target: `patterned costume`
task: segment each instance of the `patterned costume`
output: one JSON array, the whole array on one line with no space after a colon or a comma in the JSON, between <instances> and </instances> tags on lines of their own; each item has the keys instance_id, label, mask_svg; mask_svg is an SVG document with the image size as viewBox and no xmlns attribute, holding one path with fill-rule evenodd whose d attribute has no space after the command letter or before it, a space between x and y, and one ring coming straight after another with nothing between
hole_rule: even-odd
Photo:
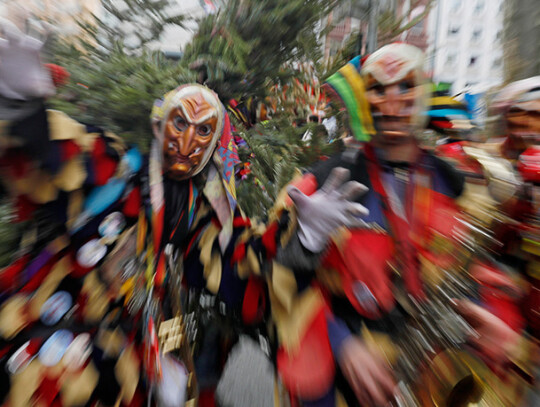
<instances>
[{"instance_id":1,"label":"patterned costume","mask_svg":"<svg viewBox=\"0 0 540 407\"><path fill-rule=\"evenodd\" d=\"M1 165L3 185L15 203L18 220L27 222L14 263L0 271L0 354L2 385L0 396L5 405L141 405L154 400L161 405L180 405L186 397L196 406L197 386L194 369L199 371L199 387L214 386L222 364L217 353L205 365L196 351L223 344L203 331L220 319L235 334L243 324L260 324L264 318L265 293L261 279L261 260L276 242L263 242L262 235L236 207L233 170L237 157L228 117L216 94L197 84L178 88L156 103L152 118L156 138L148 160L113 134L91 126L81 124L56 111L47 110L41 98L25 102L2 99L2 107L12 114L0 123L3 146ZM192 149L185 143L197 139L200 145Z\"/></svg>"},{"instance_id":2,"label":"patterned costume","mask_svg":"<svg viewBox=\"0 0 540 407\"><path fill-rule=\"evenodd\" d=\"M477 180L470 190L474 188L478 191L482 182L489 188L482 194L471 194L461 203L467 211L489 223L502 246L498 252L498 259L526 277L528 283L522 281L521 285L526 286L530 283L528 300L522 304L525 318L530 331L537 337L539 328L538 319L534 310L538 308L538 280L535 276L536 242L535 210L536 204L533 191L538 181L537 170L538 150L535 146L538 133L537 108L539 78L535 77L513 83L500 91L493 101L492 112L500 117L499 124L507 134L499 139L495 138L484 144L463 141L442 146L437 152L444 158L454 161L458 149L462 164L466 162L475 171L469 171L468 175ZM493 215L498 213L500 219L492 219ZM489 216L482 216L482 211Z\"/></svg>"},{"instance_id":3,"label":"patterned costume","mask_svg":"<svg viewBox=\"0 0 540 407\"><path fill-rule=\"evenodd\" d=\"M2 293L0 316L2 323L2 370L5 374L2 398L6 405L81 405L90 401L114 404L117 399L128 405L139 405L144 399L144 386L140 381L142 342L134 311L128 309L122 281L116 279L118 270L104 260L107 253L113 252L120 233L135 222L139 213L140 197L139 191L131 180L139 170L141 158L133 149L128 155L126 146L115 136L93 127L81 125L59 112L46 110L41 106L38 112L14 121L5 121L2 138L14 141L2 154L2 180L11 197L15 199L18 220L27 221L19 250L12 264L1 271ZM28 147L30 130L47 131L48 149L39 157ZM110 233L100 233L99 227L110 213L121 221ZM102 210L96 207L95 202L107 206Z\"/></svg>"},{"instance_id":4,"label":"patterned costume","mask_svg":"<svg viewBox=\"0 0 540 407\"><path fill-rule=\"evenodd\" d=\"M292 207L285 199L275 216L286 214L294 231L278 252L274 265L270 290L272 309L281 345L277 355L277 367L284 383L300 405L358 405L360 395L363 403L373 402L375 393L365 394L343 369L345 347L356 335L369 348L384 348L387 359L400 363L387 337L372 332L384 332L397 342L402 342L410 319L406 297L421 304L428 299L440 272L451 267L459 250L454 234L459 222L459 208L456 201L463 189L463 176L442 160L414 145L414 160L388 159L389 150L422 126L425 97L412 95L421 95L421 55L415 48L404 44L395 44L383 48L367 59L363 69L358 72L358 61L354 60L328 81L333 91L345 102L353 135L360 141L368 140L371 132L374 141L359 145L322 163L293 184L305 195L314 197L326 188L326 180L334 168L349 169L351 180L362 182L370 191L355 202L361 203L370 211L363 226L336 230L326 248L319 253L306 249L305 233L293 214L301 210L301 206ZM505 296L493 311L517 331L523 326L514 298ZM389 98L400 101L408 115L397 110L389 112L402 118L399 127L392 122L386 110ZM436 401L431 397L440 397L447 402L450 394L421 396L422 404ZM373 120L366 118L365 101L370 107ZM392 390L388 384L378 395L377 402L382 403L382 392ZM485 397L493 402L500 396L486 393ZM486 376L485 380L493 387L497 379ZM380 144L384 134L386 144ZM381 384L387 379L379 377ZM498 399L501 404L508 400Z\"/></svg>"}]
</instances>

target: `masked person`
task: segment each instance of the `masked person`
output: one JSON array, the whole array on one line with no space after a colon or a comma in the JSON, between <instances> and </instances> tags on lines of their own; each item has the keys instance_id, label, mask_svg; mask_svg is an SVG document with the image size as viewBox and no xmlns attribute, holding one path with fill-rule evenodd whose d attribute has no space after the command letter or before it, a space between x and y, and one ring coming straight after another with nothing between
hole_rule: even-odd
<instances>
[{"instance_id":1,"label":"masked person","mask_svg":"<svg viewBox=\"0 0 540 407\"><path fill-rule=\"evenodd\" d=\"M221 371L220 362L216 352L223 343L223 330L216 329L224 319L239 332L240 327L263 323L267 279L273 279L265 270L287 237L289 225L284 217L261 228L251 223L236 206L234 183L234 165L237 158L230 129L229 119L216 94L204 87L196 85L184 85L169 93L155 105L152 116L155 139L151 151L148 177L150 194L152 227L155 237L154 246L178 252L185 283L188 288L188 315L192 312L196 320L195 359L200 387L212 388ZM339 224L349 225L354 219L339 219ZM155 282L161 281L158 259L158 267ZM358 205L343 201L345 207ZM349 195L354 196L355 191L351 190ZM156 251L158 258L163 255Z\"/></svg>"},{"instance_id":2,"label":"masked person","mask_svg":"<svg viewBox=\"0 0 540 407\"><path fill-rule=\"evenodd\" d=\"M0 72L10 72L0 80L1 181L15 209L15 218L22 222L20 242L11 264L0 271L0 357L2 380L0 399L11 405L76 405L89 403L139 405L155 398L164 405L177 405L197 395L196 379L186 380L195 369L190 356L193 343L200 344L208 362L198 364L201 389L216 384L226 345L221 332L234 332L237 325L261 323L264 316L264 291L256 273L260 268L252 249L242 257L236 246L251 239L250 221L241 216L236 206L233 169L236 159L228 118L216 94L201 85L179 87L157 103L152 116L156 139L148 163L136 149L128 147L119 137L94 126L80 124L58 111L47 109L46 103L53 81L39 57L40 43L13 29L0 44ZM213 329L216 314L227 329ZM179 322L185 303L191 316ZM183 283L192 290L186 295ZM203 315L212 322L201 322ZM208 350L216 351L208 357Z\"/></svg>"},{"instance_id":3,"label":"masked person","mask_svg":"<svg viewBox=\"0 0 540 407\"><path fill-rule=\"evenodd\" d=\"M537 198L538 171L537 166L539 125L540 77L534 77L509 84L496 94L490 107L492 115L497 118L495 130L499 135L491 138L484 144L470 144L465 148L469 161L476 165L489 191L476 199L470 194L463 202L463 208L489 226L497 242L497 248L494 257L499 265L503 265L506 270L505 276L495 273L490 275L483 273L486 278L486 283L480 293L487 304L503 313L505 305L498 304L499 298L507 296L516 296L516 284L509 284L508 276L520 287L521 294L518 298L522 316L521 321L532 340L522 340L519 358L522 366L525 366L530 379L534 376L538 377L538 370L529 366L535 360L538 365L538 348L535 344L540 331L540 325L537 311L540 303L538 269L538 255ZM534 392L530 392L531 398L526 400L525 405L531 405L536 403ZM490 291L492 287L505 287L505 294ZM486 210L486 203L491 200L491 210Z\"/></svg>"},{"instance_id":4,"label":"masked person","mask_svg":"<svg viewBox=\"0 0 540 407\"><path fill-rule=\"evenodd\" d=\"M538 308L538 299L536 295L539 280L535 278L535 228L536 208L537 160L539 124L540 77L534 77L509 84L496 94L491 107L492 114L499 118L498 123L503 136L493 137L485 144L471 143L464 147L468 161L475 165L489 192L477 199L470 199L463 204L467 211L479 217L478 208L483 208L492 197L491 211L482 211L489 215L485 221L489 223L495 236L502 245L497 252L497 259L512 269L518 272L518 276L527 280L520 283L529 293L524 304L524 316L530 331L537 337L539 324L534 310Z\"/></svg>"},{"instance_id":5,"label":"masked person","mask_svg":"<svg viewBox=\"0 0 540 407\"><path fill-rule=\"evenodd\" d=\"M194 318L192 330L198 333L192 338L195 348L195 362L200 390L212 390L217 384L227 352L227 341L233 341L242 322L261 322L265 311L259 306L265 301L261 278L254 276L248 281L251 274L260 273L259 261L252 248L240 261L237 245L245 248L252 238L250 221L242 215L236 204L234 166L238 161L228 116L217 95L207 88L199 85L184 85L169 93L154 106L152 117L155 138L150 156L149 179L152 227L158 256L164 256L163 249L168 246L183 269L184 282L188 288L186 312ZM158 268L157 281L161 280L160 273L166 271ZM249 299L243 304L246 291Z\"/></svg>"},{"instance_id":6,"label":"masked person","mask_svg":"<svg viewBox=\"0 0 540 407\"><path fill-rule=\"evenodd\" d=\"M1 271L2 301L0 308L4 385L1 396L11 403L120 403L137 405L155 397L162 405L179 405L186 397L202 406L213 403L213 391L231 343L240 331L265 335L266 295L261 265L274 256L284 227L257 228L237 208L234 183L234 167L237 157L228 117L217 95L202 85L183 85L157 100L152 112L153 143L148 161L112 134L92 126L81 125L60 112L41 109L37 120L31 112L1 123L5 148L2 160L2 180L15 204L19 219L30 222L25 229L19 255L10 266ZM41 130L53 159L45 161L49 153L40 156L31 149L30 128ZM197 379L188 380L187 375L196 373ZM52 169L43 162L56 163Z\"/></svg>"},{"instance_id":7,"label":"masked person","mask_svg":"<svg viewBox=\"0 0 540 407\"><path fill-rule=\"evenodd\" d=\"M278 251L274 264L270 292L280 345L277 355L277 368L283 381L295 399L303 405L339 405L345 400L350 405L383 405L396 395L396 379L387 365L392 352L380 353L389 340L372 332L384 332L399 342L408 321L407 298L418 304L427 304L435 271L449 267L453 259L452 253L456 247L452 235L459 211L454 200L462 193L463 177L445 162L421 149L415 136L423 127L427 93L423 83L423 55L417 48L404 44L392 44L382 48L367 58L359 70L360 59L353 60L327 81L331 91L340 98L346 109L352 134L363 143L316 166L312 171L293 183L289 191L294 207L285 198L282 211L295 214L289 242ZM472 340L477 348L497 365L504 364L511 348L519 337L504 321L466 299L456 304L457 311L475 324L477 335ZM342 189L338 186L348 177L370 189L359 199L352 198L353 183ZM336 198L347 198L366 207L347 207L346 212L336 213L347 203ZM358 220L346 230L339 227L344 216Z\"/></svg>"},{"instance_id":8,"label":"masked person","mask_svg":"<svg viewBox=\"0 0 540 407\"><path fill-rule=\"evenodd\" d=\"M490 171L490 165L484 165L485 173L488 179L490 190L498 202L498 211L507 218L493 222L496 235L503 245L499 251L499 259L527 279L527 295L523 305L524 316L530 332L537 338L540 331L540 325L537 312L539 302L538 289L537 257L538 232L536 222L538 209L538 145L540 130L540 77L533 77L509 84L496 95L491 106L492 113L498 117L503 136L497 140L495 137L483 146L484 156L488 155L491 161L496 159L505 161L505 171Z\"/></svg>"},{"instance_id":9,"label":"masked person","mask_svg":"<svg viewBox=\"0 0 540 407\"><path fill-rule=\"evenodd\" d=\"M53 65L50 73L40 58L41 42L4 23L5 38L0 41L0 137L2 141L0 168L3 191L11 201L14 211L13 218L20 226L11 226L9 235L19 235L11 252L12 263L0 271L0 351L1 377L0 398L5 405L80 405L88 402L138 404L144 400L144 386L140 386L141 360L138 355L141 341L133 339L137 335L136 317L124 306L120 280L110 281L101 267L121 235L136 221L139 212L137 190L132 180L140 168L141 156L116 136L94 126L78 123L60 112L48 109L46 99L54 93L53 84L60 84L69 75L61 68Z\"/></svg>"},{"instance_id":10,"label":"masked person","mask_svg":"<svg viewBox=\"0 0 540 407\"><path fill-rule=\"evenodd\" d=\"M503 127L506 131L506 137L500 145L499 154L510 161L515 169L521 182L515 190L514 194L505 194L510 197L501 202L501 210L514 220L498 226L497 235L504 245L500 252L502 261L519 271L521 276L526 280L525 288L526 294L521 305L528 331L537 342L540 334L540 318L538 314L540 307L540 258L538 250L540 231L538 227L539 206L538 202L540 178L538 177L540 124L540 77L536 76L510 84L497 95L493 103L493 110L501 116ZM538 381L539 374L538 365L540 353L537 347L530 346L522 352L530 355L531 359L536 360L536 368L532 373ZM529 392L528 405L538 404L538 392Z\"/></svg>"},{"instance_id":11,"label":"masked person","mask_svg":"<svg viewBox=\"0 0 540 407\"><path fill-rule=\"evenodd\" d=\"M519 157L516 166L518 172L525 184L522 192L523 200L529 204L528 217L514 215L514 219L522 220L521 247L524 256L520 256L526 265L526 275L530 285L529 295L525 304L525 311L526 319L533 335L538 338L540 334L540 319L537 311L540 306L540 277L538 271L538 253L535 248L538 244L538 236L539 230L535 221L538 217L539 204L538 197L538 186L540 182L537 169L539 161L540 121L540 76L511 84L496 101L496 107L503 115L507 130L508 137L501 147L502 154L510 158L519 153ZM517 207L513 212L517 215Z\"/></svg>"},{"instance_id":12,"label":"masked person","mask_svg":"<svg viewBox=\"0 0 540 407\"><path fill-rule=\"evenodd\" d=\"M540 77L536 76L509 84L496 95L491 106L491 110L502 119L500 122L503 133L501 143L493 144L492 148L494 149L498 146L497 150L493 151L510 160L517 160L521 154L530 148L538 144L538 122L536 118L538 110L538 89L540 86Z\"/></svg>"}]
</instances>

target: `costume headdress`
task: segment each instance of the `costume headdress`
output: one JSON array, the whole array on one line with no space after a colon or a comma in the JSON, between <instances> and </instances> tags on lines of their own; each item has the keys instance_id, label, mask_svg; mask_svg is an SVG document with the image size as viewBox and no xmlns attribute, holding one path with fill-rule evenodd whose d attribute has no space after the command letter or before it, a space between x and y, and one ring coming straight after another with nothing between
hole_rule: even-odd
<instances>
[{"instance_id":1,"label":"costume headdress","mask_svg":"<svg viewBox=\"0 0 540 407\"><path fill-rule=\"evenodd\" d=\"M327 79L323 87L328 96L341 101L344 106L347 110L348 115L349 127L354 137L359 141L369 141L371 136L375 133L371 115L365 93L364 83L359 71L360 67L360 57L356 57Z\"/></svg>"}]
</instances>

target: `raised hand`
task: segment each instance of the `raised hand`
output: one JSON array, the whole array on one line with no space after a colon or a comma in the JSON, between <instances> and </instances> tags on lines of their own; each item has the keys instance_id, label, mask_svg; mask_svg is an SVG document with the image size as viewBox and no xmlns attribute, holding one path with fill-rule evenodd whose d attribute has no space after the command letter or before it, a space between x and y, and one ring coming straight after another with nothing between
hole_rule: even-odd
<instances>
[{"instance_id":1,"label":"raised hand","mask_svg":"<svg viewBox=\"0 0 540 407\"><path fill-rule=\"evenodd\" d=\"M339 167L333 169L324 185L311 196L307 196L295 187L289 187L288 192L296 207L299 227L298 234L300 240L304 247L315 253L321 252L327 244L330 235L338 228L342 226L349 227L359 227L366 224L360 217L368 215L369 211L359 203L355 203L353 200L369 189L356 181L348 181L350 174L347 169Z\"/></svg>"}]
</instances>

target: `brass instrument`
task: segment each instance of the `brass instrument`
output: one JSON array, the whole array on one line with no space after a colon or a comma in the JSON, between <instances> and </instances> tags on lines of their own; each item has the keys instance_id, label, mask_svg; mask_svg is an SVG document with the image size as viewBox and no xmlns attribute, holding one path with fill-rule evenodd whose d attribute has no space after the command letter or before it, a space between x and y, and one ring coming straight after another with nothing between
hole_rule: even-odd
<instances>
[{"instance_id":1,"label":"brass instrument","mask_svg":"<svg viewBox=\"0 0 540 407\"><path fill-rule=\"evenodd\" d=\"M467 350L465 343L468 337L478 335L475 331L453 307L454 300L474 297L476 283L467 270L472 261L479 258L487 258L500 247L500 243L496 240L484 224L476 219L463 215L458 221L453 237L459 245L451 244L448 238L441 236L436 237L433 242L435 252L443 253L451 251L455 260L450 268L431 267L424 275L425 281L426 301L419 303L398 286L396 297L407 313L407 323L401 336L394 340L401 353L394 366L400 380L398 384L399 392L392 404L401 407L426 406L434 407L489 406L504 406L508 405L494 389L500 381L479 358Z\"/></svg>"}]
</instances>

